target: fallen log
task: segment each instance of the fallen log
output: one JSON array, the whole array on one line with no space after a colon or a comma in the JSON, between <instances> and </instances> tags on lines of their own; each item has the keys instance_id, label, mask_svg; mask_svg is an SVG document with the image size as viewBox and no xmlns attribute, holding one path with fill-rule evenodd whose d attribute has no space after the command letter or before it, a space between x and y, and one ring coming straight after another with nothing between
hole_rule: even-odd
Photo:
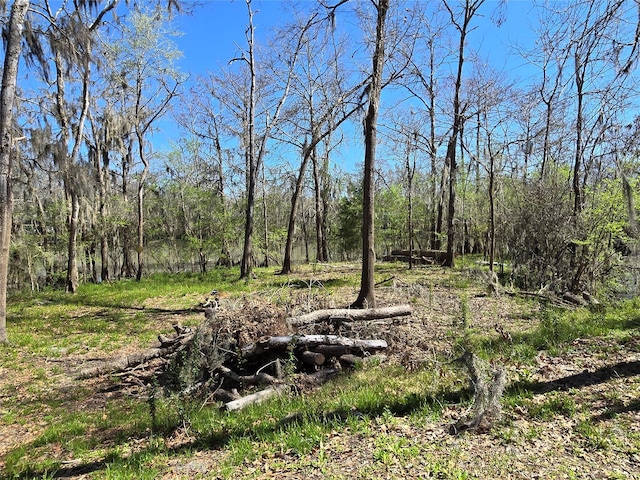
<instances>
[{"instance_id":1,"label":"fallen log","mask_svg":"<svg viewBox=\"0 0 640 480\"><path fill-rule=\"evenodd\" d=\"M316 351L318 346L339 346L372 353L376 351L387 349L387 342L383 340L369 340L353 339L336 335L294 335L292 336L278 336L268 337L258 342L246 346L241 349L241 356L246 357L259 354L273 350L285 349L289 346L300 347L305 350Z\"/></svg>"},{"instance_id":2,"label":"fallen log","mask_svg":"<svg viewBox=\"0 0 640 480\"><path fill-rule=\"evenodd\" d=\"M389 262L409 262L410 259L413 264L420 265L433 265L437 262L433 258L429 257L419 256L415 256L410 257L407 255L386 255L382 257L382 261Z\"/></svg>"},{"instance_id":3,"label":"fallen log","mask_svg":"<svg viewBox=\"0 0 640 480\"><path fill-rule=\"evenodd\" d=\"M348 367L354 367L362 363L363 359L363 358L356 355L350 354L342 354L339 359L340 363L343 367L347 366Z\"/></svg>"},{"instance_id":4,"label":"fallen log","mask_svg":"<svg viewBox=\"0 0 640 480\"><path fill-rule=\"evenodd\" d=\"M411 254L416 257L421 257L433 259L437 263L442 263L446 260L447 256L447 252L444 250L423 250L420 249L416 250L412 250L411 252L408 250L392 250L390 254L393 257L404 257L408 258Z\"/></svg>"},{"instance_id":5,"label":"fallen log","mask_svg":"<svg viewBox=\"0 0 640 480\"><path fill-rule=\"evenodd\" d=\"M297 375L295 379L295 387L303 389L314 388L322 385L341 372L341 369L335 368L323 368L314 373Z\"/></svg>"},{"instance_id":6,"label":"fallen log","mask_svg":"<svg viewBox=\"0 0 640 480\"><path fill-rule=\"evenodd\" d=\"M133 368L150 360L172 354L178 351L182 348L192 339L194 334L190 330L171 338L159 335L160 346L149 349L140 353L124 356L111 360L103 362L101 364L83 369L78 373L77 378L82 379L86 379L108 374L118 373ZM178 332L178 327L174 327Z\"/></svg>"},{"instance_id":7,"label":"fallen log","mask_svg":"<svg viewBox=\"0 0 640 480\"><path fill-rule=\"evenodd\" d=\"M305 351L300 354L300 359L306 364L313 366L322 366L326 361L326 357L323 353L309 351Z\"/></svg>"},{"instance_id":8,"label":"fallen log","mask_svg":"<svg viewBox=\"0 0 640 480\"><path fill-rule=\"evenodd\" d=\"M270 375L263 372L259 372L253 375L240 375L223 365L216 368L216 370L225 377L234 381L240 384L249 385L254 385L260 383L270 384L272 385L280 383L280 380Z\"/></svg>"},{"instance_id":9,"label":"fallen log","mask_svg":"<svg viewBox=\"0 0 640 480\"><path fill-rule=\"evenodd\" d=\"M370 320L399 317L411 315L411 305L401 305L399 306L385 307L369 309L329 309L319 310L298 316L290 317L286 320L290 326L298 326L325 321L332 321L332 319L338 319L341 321Z\"/></svg>"},{"instance_id":10,"label":"fallen log","mask_svg":"<svg viewBox=\"0 0 640 480\"><path fill-rule=\"evenodd\" d=\"M588 306L589 302L582 296L577 295L567 291L563 294L562 299L574 305L581 306Z\"/></svg>"},{"instance_id":11,"label":"fallen log","mask_svg":"<svg viewBox=\"0 0 640 480\"><path fill-rule=\"evenodd\" d=\"M287 388L284 386L274 386L254 393L226 403L223 408L228 411L234 411L242 409L250 405L258 404L283 392Z\"/></svg>"},{"instance_id":12,"label":"fallen log","mask_svg":"<svg viewBox=\"0 0 640 480\"><path fill-rule=\"evenodd\" d=\"M146 362L152 359L163 356L169 349L161 348L153 348L141 353L125 356L110 361L106 361L97 366L86 368L80 371L77 376L78 379L86 379L107 374L118 373Z\"/></svg>"}]
</instances>

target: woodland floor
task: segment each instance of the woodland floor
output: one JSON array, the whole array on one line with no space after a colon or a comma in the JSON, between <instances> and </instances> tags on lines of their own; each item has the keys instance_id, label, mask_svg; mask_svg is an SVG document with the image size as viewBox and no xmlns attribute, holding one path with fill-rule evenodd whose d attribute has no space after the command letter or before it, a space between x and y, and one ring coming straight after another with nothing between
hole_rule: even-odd
<instances>
[{"instance_id":1,"label":"woodland floor","mask_svg":"<svg viewBox=\"0 0 640 480\"><path fill-rule=\"evenodd\" d=\"M504 359L511 388L522 382L538 385L525 404L505 404L503 422L487 433L451 435L448 427L463 414L468 404L444 404L442 416L421 419L400 415L375 417L370 430L356 431L348 425L331 432L314 451L303 458L291 451L250 461L236 467L235 478L320 479L387 479L452 478L520 479L545 478L640 478L640 338L637 327L627 335L579 339L555 353L539 351L534 363L519 363L517 358ZM530 330L538 320L536 303L507 295L490 296L477 278L462 279L472 283L461 291L455 282L436 283L437 269L425 269L422 277L404 280L397 274L377 288L378 307L412 302L413 314L388 324L362 326L360 330L341 333L356 336L385 338L389 343L389 364L401 364L409 371L432 367L438 361L453 357L453 336L461 318L461 298L465 298L469 327L498 342L504 341L494 327L498 325L513 335ZM109 401L129 393L113 386L108 378L77 380L74 376L80 367L108 356L98 348L88 346L84 353L63 354L55 358L44 356L24 356L25 368L17 370L0 367L0 400L9 392L22 403L34 406L24 418L10 420L0 404L0 478L7 452L36 441L52 420L34 386L43 377L54 384L49 394L64 403L69 411L101 413ZM278 295L278 291L252 295L256 310L247 309L245 303L229 298L221 298L221 314L233 317L237 325L245 324L247 339L263 334L284 333L281 320L262 321L256 331L256 320ZM218 478L217 468L229 454L228 448L197 449L191 456L168 458L160 478ZM318 308L342 307L353 297L353 286L325 296L303 285L284 307L290 315ZM102 478L101 465L78 464L72 459L64 460L57 475L61 478ZM158 331L167 331L173 323L196 324L201 313L187 312L159 313L153 317ZM187 431L177 431L165 442L175 450L191 441ZM571 406L564 411L561 404L549 415L533 414L536 405L552 405L555 399ZM314 281L329 283L340 276L340 270L327 268L324 272L314 274ZM149 299L145 308L170 311L170 298ZM129 345L109 354L119 355L140 350L145 345ZM64 458L64 445L51 444ZM95 313L89 308L75 314L89 316ZM76 393L79 382L85 387L83 396Z\"/></svg>"}]
</instances>

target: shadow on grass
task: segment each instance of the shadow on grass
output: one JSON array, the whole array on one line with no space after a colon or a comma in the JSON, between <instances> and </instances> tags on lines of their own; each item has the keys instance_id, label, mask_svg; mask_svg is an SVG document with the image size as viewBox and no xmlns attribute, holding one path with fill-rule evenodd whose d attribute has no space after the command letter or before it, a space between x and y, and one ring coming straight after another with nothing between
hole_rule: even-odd
<instances>
[{"instance_id":1,"label":"shadow on grass","mask_svg":"<svg viewBox=\"0 0 640 480\"><path fill-rule=\"evenodd\" d=\"M262 438L277 432L282 432L286 435L287 429L313 423L325 425L329 425L333 428L343 425L353 419L359 420L374 419L389 413L395 416L405 416L426 409L437 411L447 404L459 404L470 399L469 391L467 389L432 395L423 395L412 393L392 401L377 403L373 405L362 405L335 409L326 411L322 410L314 412L289 414L272 425L262 425L249 430L242 428L217 432L199 439L190 444L181 446L178 450L191 451L195 448L210 449L224 448L231 439L245 438L250 439Z\"/></svg>"},{"instance_id":2,"label":"shadow on grass","mask_svg":"<svg viewBox=\"0 0 640 480\"><path fill-rule=\"evenodd\" d=\"M41 478L72 478L97 472L106 468L107 464L107 460L101 460L99 461L90 462L75 466L66 466L54 469L53 471L46 470L42 471L30 467L18 475L4 476L0 473L0 479L8 479L23 480Z\"/></svg>"},{"instance_id":3,"label":"shadow on grass","mask_svg":"<svg viewBox=\"0 0 640 480\"><path fill-rule=\"evenodd\" d=\"M578 389L606 382L614 378L625 378L640 375L640 361L629 361L627 362L621 362L615 365L602 367L592 372L587 371L553 380L542 382L517 382L509 387L508 391L529 391L533 393L546 393L552 391L566 391L572 389Z\"/></svg>"},{"instance_id":4,"label":"shadow on grass","mask_svg":"<svg viewBox=\"0 0 640 480\"><path fill-rule=\"evenodd\" d=\"M614 400L611 405L607 406L605 411L603 413L596 415L592 417L592 421L596 422L600 422L612 419L621 414L636 412L640 411L640 399L636 399L628 404L624 404L624 403L618 400Z\"/></svg>"},{"instance_id":5,"label":"shadow on grass","mask_svg":"<svg viewBox=\"0 0 640 480\"><path fill-rule=\"evenodd\" d=\"M359 404L332 410L319 409L311 412L285 414L282 418L271 421L236 424L232 427L224 425L208 433L203 433L189 442L159 451L157 446L150 445L130 455L123 456L115 452L109 453L105 458L84 463L39 469L31 466L20 472L16 472L6 478L19 479L27 479L44 477L51 478L68 478L100 472L118 465L123 466L141 466L150 455L161 453L170 456L177 456L205 450L222 450L235 441L244 440L254 441L284 435L306 425L324 425L327 429L336 428L353 420L374 419L389 413L395 416L404 416L423 410L439 411L444 404L458 404L469 399L469 391L463 390L430 394L409 394L386 401ZM182 426L182 423L159 428L154 434L168 438ZM39 439L21 448L38 445ZM139 433L131 431L131 436L140 439ZM0 473L0 479L5 478Z\"/></svg>"},{"instance_id":6,"label":"shadow on grass","mask_svg":"<svg viewBox=\"0 0 640 480\"><path fill-rule=\"evenodd\" d=\"M334 428L346 424L351 420L375 419L388 412L395 416L405 416L425 409L435 411L440 410L443 405L460 404L471 399L470 391L464 388L454 391L442 391L435 394L419 394L413 393L385 401L358 405L331 410L289 414L275 422L254 424L250 426L240 425L230 428L225 426L207 434L202 435L190 442L163 451L166 455L175 456L199 450L223 449L234 440L268 438L276 434L287 434L287 430L314 423ZM592 372L584 372L544 382L518 382L508 386L508 391L515 393L529 392L540 393L578 389L606 382L615 378L629 378L640 374L640 361L628 361L600 368ZM70 477L89 474L104 470L115 463L125 465L136 465L144 458L158 451L157 447L151 446L125 458L112 454L101 460L70 466L62 466L53 472L39 471L31 468L11 477L17 479L32 478L48 474L54 478ZM594 417L594 421L603 421L622 413L640 410L640 399L626 405L621 402L615 402L603 413ZM168 436L172 434L172 429L166 429L156 434Z\"/></svg>"},{"instance_id":7,"label":"shadow on grass","mask_svg":"<svg viewBox=\"0 0 640 480\"><path fill-rule=\"evenodd\" d=\"M620 362L614 365L601 367L592 372L588 371L544 382L518 382L510 385L507 391L513 393L528 392L542 394L554 391L568 391L574 389L579 389L607 382L613 379L629 378L640 375L640 360ZM601 422L612 419L621 414L640 411L640 399L636 399L627 404L620 400L614 399L607 405L602 413L592 416L592 421Z\"/></svg>"}]
</instances>

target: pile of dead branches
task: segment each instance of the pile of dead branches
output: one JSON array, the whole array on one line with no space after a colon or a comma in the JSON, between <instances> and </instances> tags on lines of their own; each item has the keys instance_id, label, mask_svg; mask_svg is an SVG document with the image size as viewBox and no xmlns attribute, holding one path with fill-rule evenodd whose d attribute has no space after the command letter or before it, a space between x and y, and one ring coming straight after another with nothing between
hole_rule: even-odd
<instances>
[{"instance_id":1,"label":"pile of dead branches","mask_svg":"<svg viewBox=\"0 0 640 480\"><path fill-rule=\"evenodd\" d=\"M335 331L335 326L350 322L375 321L410 315L410 306L404 306L359 310L342 309L318 310L304 315L287 318L281 311L269 305L254 305L245 309L244 320L238 311L223 312L215 301L204 309L205 320L194 329L175 324L173 335L159 335L157 345L141 353L122 357L89 366L80 371L78 376L85 379L102 375L117 375L126 381L141 385L160 385L168 392L175 392L193 397L198 396L221 402L230 410L241 408L293 387L298 389L321 384L340 371L372 358L380 358L387 347L386 340L351 338L337 334L329 334L328 330ZM324 331L317 333L297 333L302 329L309 332L315 326Z\"/></svg>"}]
</instances>

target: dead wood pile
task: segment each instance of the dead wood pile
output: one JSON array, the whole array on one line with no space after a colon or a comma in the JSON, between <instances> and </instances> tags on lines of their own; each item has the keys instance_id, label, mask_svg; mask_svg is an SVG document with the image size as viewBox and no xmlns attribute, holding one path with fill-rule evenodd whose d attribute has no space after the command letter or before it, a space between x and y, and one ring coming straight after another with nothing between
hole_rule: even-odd
<instances>
[{"instance_id":1,"label":"dead wood pile","mask_svg":"<svg viewBox=\"0 0 640 480\"><path fill-rule=\"evenodd\" d=\"M117 376L128 382L141 386L161 385L165 391L203 397L209 400L222 401L226 409L233 410L265 399L291 388L303 389L323 383L341 370L373 358L385 358L380 354L388 348L386 340L351 338L336 333L336 326L346 322L380 320L411 314L410 306L404 306L362 310L320 310L296 317L286 318L282 311L272 306L263 304L243 308L245 319L236 312L226 312L214 302L204 309L205 320L194 329L176 325L172 336L158 335L158 345L143 352L121 357L85 367L77 375L84 379L104 375ZM295 331L295 326L303 326L306 331L317 329L321 333L300 333Z\"/></svg>"}]
</instances>

